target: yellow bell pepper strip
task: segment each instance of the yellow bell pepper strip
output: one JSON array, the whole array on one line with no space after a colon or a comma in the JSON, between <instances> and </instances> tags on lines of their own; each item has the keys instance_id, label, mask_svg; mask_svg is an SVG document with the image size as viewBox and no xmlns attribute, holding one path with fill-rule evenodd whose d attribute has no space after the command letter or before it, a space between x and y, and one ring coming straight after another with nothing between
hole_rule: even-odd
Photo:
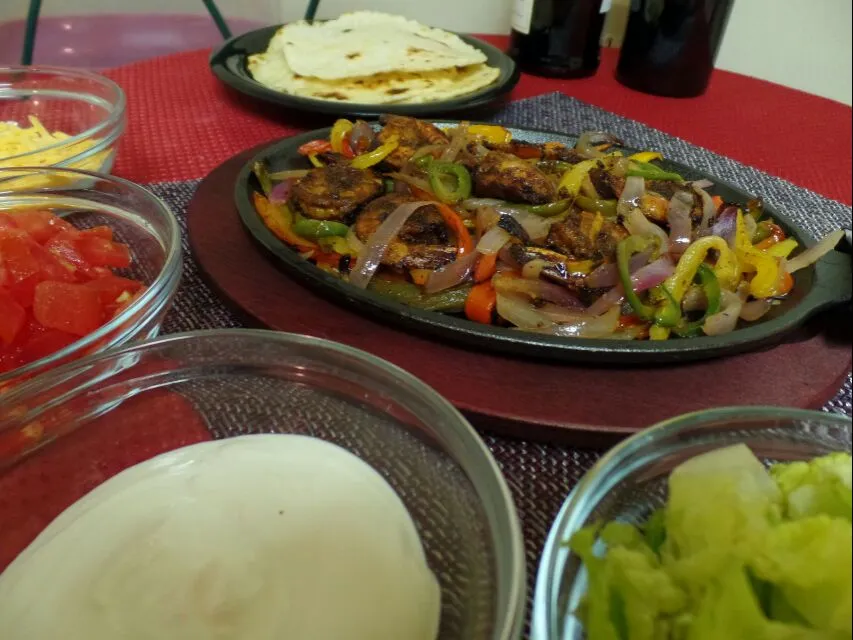
<instances>
[{"instance_id":1,"label":"yellow bell pepper strip","mask_svg":"<svg viewBox=\"0 0 853 640\"><path fill-rule=\"evenodd\" d=\"M663 156L659 152L647 151L642 151L629 156L628 159L637 162L648 163L654 160L662 160Z\"/></svg>"},{"instance_id":2,"label":"yellow bell pepper strip","mask_svg":"<svg viewBox=\"0 0 853 640\"><path fill-rule=\"evenodd\" d=\"M786 258L798 247L798 243L794 238L789 238L775 244L765 251L769 255L780 258Z\"/></svg>"},{"instance_id":3,"label":"yellow bell pepper strip","mask_svg":"<svg viewBox=\"0 0 853 640\"><path fill-rule=\"evenodd\" d=\"M684 182L684 178L679 174L674 172L670 172L658 166L645 162L635 162L631 163L626 173L627 176L638 176L648 180L671 181Z\"/></svg>"},{"instance_id":4,"label":"yellow bell pepper strip","mask_svg":"<svg viewBox=\"0 0 853 640\"><path fill-rule=\"evenodd\" d=\"M592 169L598 165L598 160L591 159L582 161L574 165L567 171L562 176L558 185L558 193L562 194L564 193L569 196L576 196L580 191L584 179Z\"/></svg>"},{"instance_id":5,"label":"yellow bell pepper strip","mask_svg":"<svg viewBox=\"0 0 853 640\"><path fill-rule=\"evenodd\" d=\"M495 145L508 144L512 141L512 135L509 130L503 127L495 125L469 125L466 132L470 135L484 138L488 142Z\"/></svg>"},{"instance_id":6,"label":"yellow bell pepper strip","mask_svg":"<svg viewBox=\"0 0 853 640\"><path fill-rule=\"evenodd\" d=\"M519 207L531 213L545 217L550 217L558 215L564 212L572 205L572 199L562 199L550 203L538 205L526 205Z\"/></svg>"},{"instance_id":7,"label":"yellow bell pepper strip","mask_svg":"<svg viewBox=\"0 0 853 640\"><path fill-rule=\"evenodd\" d=\"M465 304L465 314L468 319L481 324L492 324L493 315L496 307L496 291L491 281L487 281L476 285L471 290Z\"/></svg>"},{"instance_id":8,"label":"yellow bell pepper strip","mask_svg":"<svg viewBox=\"0 0 853 640\"><path fill-rule=\"evenodd\" d=\"M696 321L679 323L673 330L679 337L694 337L700 335L705 321L708 317L719 312L721 304L721 289L718 281L712 269L705 264L701 264L697 273L707 301L707 307L702 317Z\"/></svg>"},{"instance_id":9,"label":"yellow bell pepper strip","mask_svg":"<svg viewBox=\"0 0 853 640\"><path fill-rule=\"evenodd\" d=\"M334 235L332 236L319 237L317 240L318 245L326 252L333 253L343 256L351 256L356 254L345 238Z\"/></svg>"},{"instance_id":10,"label":"yellow bell pepper strip","mask_svg":"<svg viewBox=\"0 0 853 640\"><path fill-rule=\"evenodd\" d=\"M351 162L352 167L358 169L365 169L374 166L383 160L397 149L399 142L397 136L391 136L388 141L373 150L355 157Z\"/></svg>"},{"instance_id":11,"label":"yellow bell pepper strip","mask_svg":"<svg viewBox=\"0 0 853 640\"><path fill-rule=\"evenodd\" d=\"M253 203L256 210L263 220L266 226L280 239L290 246L302 251L316 250L318 248L316 244L297 235L292 229L293 221L293 214L286 205L275 206L268 199L259 193L253 192Z\"/></svg>"},{"instance_id":12,"label":"yellow bell pepper strip","mask_svg":"<svg viewBox=\"0 0 853 640\"><path fill-rule=\"evenodd\" d=\"M312 165L317 168L320 168L324 166L323 162L318 159L316 154L310 154L309 153L308 158Z\"/></svg>"},{"instance_id":13,"label":"yellow bell pepper strip","mask_svg":"<svg viewBox=\"0 0 853 640\"><path fill-rule=\"evenodd\" d=\"M574 200L574 204L584 211L592 212L593 213L598 212L608 217L617 217L617 201L591 198L583 195L578 195Z\"/></svg>"},{"instance_id":14,"label":"yellow bell pepper strip","mask_svg":"<svg viewBox=\"0 0 853 640\"><path fill-rule=\"evenodd\" d=\"M754 271L755 273L749 284L749 293L756 298L766 298L778 295L777 287L780 281L779 259L753 248L750 235L746 228L743 214L739 209L736 220L735 249L742 271Z\"/></svg>"},{"instance_id":15,"label":"yellow bell pepper strip","mask_svg":"<svg viewBox=\"0 0 853 640\"><path fill-rule=\"evenodd\" d=\"M332 151L338 153L342 153L345 139L351 132L353 128L353 123L346 119L337 119L331 130L330 137L330 143Z\"/></svg>"},{"instance_id":16,"label":"yellow bell pepper strip","mask_svg":"<svg viewBox=\"0 0 853 640\"><path fill-rule=\"evenodd\" d=\"M706 236L692 243L680 258L673 274L663 284L676 302L680 304L687 290L692 284L709 251L714 250L718 253L717 262L713 270L720 285L732 290L735 289L740 279L740 272L737 257L723 238L716 236Z\"/></svg>"},{"instance_id":17,"label":"yellow bell pepper strip","mask_svg":"<svg viewBox=\"0 0 853 640\"><path fill-rule=\"evenodd\" d=\"M629 261L634 254L646 250L648 241L640 236L630 236L620 241L617 247L617 266L620 280L625 292L625 297L637 316L643 320L652 320L655 315L655 307L643 303L635 291L631 276Z\"/></svg>"},{"instance_id":18,"label":"yellow bell pepper strip","mask_svg":"<svg viewBox=\"0 0 853 640\"><path fill-rule=\"evenodd\" d=\"M346 225L335 221L317 220L302 218L294 222L293 229L294 233L304 238L314 240L331 236L346 236L350 228Z\"/></svg>"},{"instance_id":19,"label":"yellow bell pepper strip","mask_svg":"<svg viewBox=\"0 0 853 640\"><path fill-rule=\"evenodd\" d=\"M471 175L465 167L458 163L440 162L430 162L427 171L429 185L436 196L443 202L447 204L458 202L471 197L472 185ZM449 188L445 180L449 179L455 181L455 188Z\"/></svg>"}]
</instances>

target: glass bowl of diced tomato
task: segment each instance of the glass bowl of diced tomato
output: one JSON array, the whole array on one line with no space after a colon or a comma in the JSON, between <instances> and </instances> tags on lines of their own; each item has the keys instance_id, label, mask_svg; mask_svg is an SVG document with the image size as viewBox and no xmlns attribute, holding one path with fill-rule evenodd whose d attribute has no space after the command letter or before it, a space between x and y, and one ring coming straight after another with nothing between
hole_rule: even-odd
<instances>
[{"instance_id":1,"label":"glass bowl of diced tomato","mask_svg":"<svg viewBox=\"0 0 853 640\"><path fill-rule=\"evenodd\" d=\"M179 284L181 272L181 247L178 223L166 204L144 188L119 178L69 168L0 168L0 394L12 384L79 357L131 341L155 336Z\"/></svg>"}]
</instances>

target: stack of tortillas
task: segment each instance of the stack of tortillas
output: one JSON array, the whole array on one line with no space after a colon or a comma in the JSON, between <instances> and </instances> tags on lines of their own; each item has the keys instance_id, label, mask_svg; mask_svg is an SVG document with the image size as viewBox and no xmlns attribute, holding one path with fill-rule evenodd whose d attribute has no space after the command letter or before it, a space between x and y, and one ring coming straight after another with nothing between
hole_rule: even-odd
<instances>
[{"instance_id":1,"label":"stack of tortillas","mask_svg":"<svg viewBox=\"0 0 853 640\"><path fill-rule=\"evenodd\" d=\"M419 103L439 101L470 93L494 83L500 70L486 65L486 55L454 34L398 16L368 11L346 13L334 20L312 23L301 21L283 26L272 38L265 53L249 56L247 67L255 80L273 89L297 96L364 104Z\"/></svg>"}]
</instances>

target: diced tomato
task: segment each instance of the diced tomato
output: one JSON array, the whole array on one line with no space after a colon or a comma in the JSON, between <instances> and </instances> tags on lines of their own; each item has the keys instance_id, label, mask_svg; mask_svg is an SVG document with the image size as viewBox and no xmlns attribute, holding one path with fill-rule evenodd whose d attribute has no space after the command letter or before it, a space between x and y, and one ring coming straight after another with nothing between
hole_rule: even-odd
<instances>
[{"instance_id":1,"label":"diced tomato","mask_svg":"<svg viewBox=\"0 0 853 640\"><path fill-rule=\"evenodd\" d=\"M32 239L41 244L45 242L61 231L67 231L73 229L72 225L48 211L40 210L23 210L13 214L14 220L18 227L28 233Z\"/></svg>"},{"instance_id":2,"label":"diced tomato","mask_svg":"<svg viewBox=\"0 0 853 640\"><path fill-rule=\"evenodd\" d=\"M106 307L109 305L118 305L117 301L122 294L126 292L130 294L136 293L142 286L140 282L114 275L110 274L88 282L86 286L97 292L102 304Z\"/></svg>"},{"instance_id":3,"label":"diced tomato","mask_svg":"<svg viewBox=\"0 0 853 640\"><path fill-rule=\"evenodd\" d=\"M43 329L43 330L30 336L28 340L20 347L19 356L22 364L36 361L48 356L62 349L78 340L80 336L54 329Z\"/></svg>"},{"instance_id":4,"label":"diced tomato","mask_svg":"<svg viewBox=\"0 0 853 640\"><path fill-rule=\"evenodd\" d=\"M130 250L126 245L114 242L101 237L81 235L77 240L76 245L84 259L91 265L118 268L126 268L130 266L131 262Z\"/></svg>"},{"instance_id":5,"label":"diced tomato","mask_svg":"<svg viewBox=\"0 0 853 640\"><path fill-rule=\"evenodd\" d=\"M106 309L108 313L111 313L111 317L117 316L144 294L147 289L148 288L143 286L138 290L130 295L124 294L118 298L115 305L109 306Z\"/></svg>"},{"instance_id":6,"label":"diced tomato","mask_svg":"<svg viewBox=\"0 0 853 640\"><path fill-rule=\"evenodd\" d=\"M104 225L100 225L92 228L80 230L78 232L81 237L92 236L101 238L112 241L113 239L113 233L111 228Z\"/></svg>"},{"instance_id":7,"label":"diced tomato","mask_svg":"<svg viewBox=\"0 0 853 640\"><path fill-rule=\"evenodd\" d=\"M55 329L79 336L83 336L97 329L104 321L104 310L98 293L85 285L51 281L44 281L35 286L33 308L34 318L48 329Z\"/></svg>"},{"instance_id":8,"label":"diced tomato","mask_svg":"<svg viewBox=\"0 0 853 640\"><path fill-rule=\"evenodd\" d=\"M20 305L9 292L0 289L0 339L7 346L12 344L26 323L26 312L23 306Z\"/></svg>"},{"instance_id":9,"label":"diced tomato","mask_svg":"<svg viewBox=\"0 0 853 640\"><path fill-rule=\"evenodd\" d=\"M55 256L67 263L79 268L84 268L88 266L87 262L77 246L78 235L76 231L58 233L48 241L44 245L47 250Z\"/></svg>"}]
</instances>

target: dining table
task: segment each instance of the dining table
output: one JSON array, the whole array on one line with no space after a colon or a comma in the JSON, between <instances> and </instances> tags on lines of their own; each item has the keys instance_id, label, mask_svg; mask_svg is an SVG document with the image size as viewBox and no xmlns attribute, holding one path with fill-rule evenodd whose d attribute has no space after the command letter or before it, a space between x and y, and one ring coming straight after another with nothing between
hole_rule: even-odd
<instances>
[{"instance_id":1,"label":"dining table","mask_svg":"<svg viewBox=\"0 0 853 640\"><path fill-rule=\"evenodd\" d=\"M598 73L585 79L544 78L522 73L519 82L504 99L503 109L554 94L575 100L553 103L569 106L583 103L634 122L672 138L778 178L813 196L813 207L832 200L850 228L851 182L851 106L744 75L716 69L705 95L679 100L640 93L617 83L614 74L619 51L604 48ZM127 98L127 129L121 141L113 173L149 187L166 199L180 219L199 181L234 155L270 141L331 124L333 116L291 111L256 101L227 88L214 77L208 65L210 50L194 50L136 62L104 72L125 90ZM504 473L523 525L528 575L531 584L547 532L568 492L602 454L604 449L500 435L485 430L480 433ZM165 319L164 332L243 326L239 318L222 308L214 293L200 277L187 241L184 283L178 295L194 301L180 313ZM851 415L850 378L826 409ZM479 37L505 50L509 42L506 36L488 35ZM767 372L768 381L782 373Z\"/></svg>"}]
</instances>

